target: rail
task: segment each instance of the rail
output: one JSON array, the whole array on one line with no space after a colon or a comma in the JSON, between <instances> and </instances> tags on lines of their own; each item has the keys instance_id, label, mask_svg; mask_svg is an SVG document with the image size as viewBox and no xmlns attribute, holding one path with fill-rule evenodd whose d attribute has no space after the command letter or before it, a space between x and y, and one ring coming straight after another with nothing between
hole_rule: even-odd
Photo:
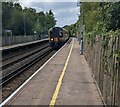
<instances>
[{"instance_id":1,"label":"rail","mask_svg":"<svg viewBox=\"0 0 120 107\"><path fill-rule=\"evenodd\" d=\"M6 75L1 78L3 79L0 79L0 85L4 85L5 84L10 80L15 77L26 69L30 67L31 66L44 57L49 54L52 50L50 47L46 46L47 47L43 47L40 51L41 52L36 53L31 59L26 61L26 63L23 63L22 66L21 66L14 70L10 73L9 73Z\"/></svg>"}]
</instances>

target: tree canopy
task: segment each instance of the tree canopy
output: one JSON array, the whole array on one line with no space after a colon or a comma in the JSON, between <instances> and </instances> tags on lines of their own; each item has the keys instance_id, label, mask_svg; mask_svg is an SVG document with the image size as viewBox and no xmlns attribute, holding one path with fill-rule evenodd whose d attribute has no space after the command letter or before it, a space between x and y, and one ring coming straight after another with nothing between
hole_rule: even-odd
<instances>
[{"instance_id":1,"label":"tree canopy","mask_svg":"<svg viewBox=\"0 0 120 107\"><path fill-rule=\"evenodd\" d=\"M116 31L114 30L120 29L120 2L91 2L93 3L87 2L85 2L81 4L80 9L81 14L79 18L79 22L81 25L82 27L82 18L84 18L84 22L86 30L87 33L93 31L94 31L100 34L101 33L103 32L101 31L105 31L107 32L111 30Z\"/></svg>"},{"instance_id":2,"label":"tree canopy","mask_svg":"<svg viewBox=\"0 0 120 107\"><path fill-rule=\"evenodd\" d=\"M26 7L23 9L21 5L18 3L6 2L2 2L2 31L4 36L5 30L12 30L12 34L17 36L18 35L25 35L26 32L26 35L33 35L35 30L37 34L47 34L48 29L55 26L56 25L56 21L53 13L52 10L50 10L47 12L46 13L42 11L40 12L36 12L36 10L32 8L28 8Z\"/></svg>"},{"instance_id":3,"label":"tree canopy","mask_svg":"<svg viewBox=\"0 0 120 107\"><path fill-rule=\"evenodd\" d=\"M78 31L78 33L82 32L82 28L84 24L85 27L85 33L88 34L94 34L90 36L92 36L97 34L101 34L105 32L114 31L118 29L120 29L120 2L80 2L80 13L78 21L76 23L69 26L67 26L67 30L68 28L72 34L72 35Z\"/></svg>"}]
</instances>

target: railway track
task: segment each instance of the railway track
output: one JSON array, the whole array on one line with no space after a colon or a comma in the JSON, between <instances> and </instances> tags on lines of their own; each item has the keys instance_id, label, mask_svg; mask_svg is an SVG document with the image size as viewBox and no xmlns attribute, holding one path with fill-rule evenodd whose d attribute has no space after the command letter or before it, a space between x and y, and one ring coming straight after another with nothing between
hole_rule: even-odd
<instances>
[{"instance_id":1,"label":"railway track","mask_svg":"<svg viewBox=\"0 0 120 107\"><path fill-rule=\"evenodd\" d=\"M30 52L29 54L23 55L23 57L21 56L15 60L12 61L3 65L3 72L2 70L3 74L2 79L0 79L0 85L4 85L3 86L13 78L22 72L26 69L31 66L39 60L41 59L51 52L52 50L49 46L48 44L47 46L41 47L41 48L34 51L35 52Z\"/></svg>"},{"instance_id":2,"label":"railway track","mask_svg":"<svg viewBox=\"0 0 120 107\"><path fill-rule=\"evenodd\" d=\"M24 53L24 54L17 55L16 57L10 58L6 60L2 61L2 66L0 66L0 69L4 70L5 69L18 62L25 59L26 58L27 58L32 55L50 46L49 45L49 44L46 45L40 48L38 48L32 51ZM8 60L9 60L9 61L8 62Z\"/></svg>"}]
</instances>

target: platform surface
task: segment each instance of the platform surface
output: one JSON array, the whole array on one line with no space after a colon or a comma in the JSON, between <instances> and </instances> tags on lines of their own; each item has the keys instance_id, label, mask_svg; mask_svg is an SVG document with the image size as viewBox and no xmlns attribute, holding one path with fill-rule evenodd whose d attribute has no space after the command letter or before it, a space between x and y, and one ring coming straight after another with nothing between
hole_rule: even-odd
<instances>
[{"instance_id":1,"label":"platform surface","mask_svg":"<svg viewBox=\"0 0 120 107\"><path fill-rule=\"evenodd\" d=\"M32 44L40 42L47 40L49 39L41 39L43 40L38 40L30 42L22 43L12 45L1 47L0 46L0 51L1 51L14 48L19 47L20 47Z\"/></svg>"},{"instance_id":2,"label":"platform surface","mask_svg":"<svg viewBox=\"0 0 120 107\"><path fill-rule=\"evenodd\" d=\"M74 44L73 47L73 48L65 73L62 83L61 87L58 94L55 105L103 105L102 101L96 86L89 67L83 55L80 55L79 49L79 45L77 39L73 38L71 39L73 40L69 43L47 63L45 67L40 70L21 90L11 99L5 104L10 105L49 105L52 98L54 92L58 83L59 78L63 69L72 44Z\"/></svg>"}]
</instances>

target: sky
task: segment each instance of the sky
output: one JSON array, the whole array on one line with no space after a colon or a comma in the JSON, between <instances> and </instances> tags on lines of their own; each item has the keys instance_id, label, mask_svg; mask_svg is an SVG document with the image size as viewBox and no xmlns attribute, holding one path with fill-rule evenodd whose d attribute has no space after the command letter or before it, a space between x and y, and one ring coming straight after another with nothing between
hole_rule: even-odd
<instances>
[{"instance_id":1,"label":"sky","mask_svg":"<svg viewBox=\"0 0 120 107\"><path fill-rule=\"evenodd\" d=\"M33 8L37 10L37 12L43 11L45 12L50 10L51 8L52 10L52 11L54 14L56 21L57 19L57 24L56 26L62 27L66 25L70 25L75 23L78 20L79 8L77 5L77 1L75 0L69 0L67 3L67 0L59 0L61 1L55 0L44 0L44 2L42 2L43 0L19 0L19 2L22 6L23 7L29 7Z\"/></svg>"}]
</instances>

